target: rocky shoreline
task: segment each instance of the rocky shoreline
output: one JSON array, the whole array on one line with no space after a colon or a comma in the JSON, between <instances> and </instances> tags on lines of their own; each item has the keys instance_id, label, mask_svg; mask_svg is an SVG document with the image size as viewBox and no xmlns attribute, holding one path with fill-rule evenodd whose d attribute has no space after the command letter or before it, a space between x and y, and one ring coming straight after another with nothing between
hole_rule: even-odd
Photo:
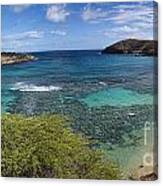
<instances>
[{"instance_id":1,"label":"rocky shoreline","mask_svg":"<svg viewBox=\"0 0 163 186\"><path fill-rule=\"evenodd\" d=\"M153 56L157 56L158 54L158 42L154 40L147 40L129 39L125 39L127 40L122 40L118 42L113 44L113 45L107 47L102 50L102 54L129 54L140 55Z\"/></svg>"},{"instance_id":2,"label":"rocky shoreline","mask_svg":"<svg viewBox=\"0 0 163 186\"><path fill-rule=\"evenodd\" d=\"M29 54L20 54L12 52L2 52L1 55L1 63L2 65L11 64L20 63L30 61L36 60L36 57L33 56Z\"/></svg>"}]
</instances>

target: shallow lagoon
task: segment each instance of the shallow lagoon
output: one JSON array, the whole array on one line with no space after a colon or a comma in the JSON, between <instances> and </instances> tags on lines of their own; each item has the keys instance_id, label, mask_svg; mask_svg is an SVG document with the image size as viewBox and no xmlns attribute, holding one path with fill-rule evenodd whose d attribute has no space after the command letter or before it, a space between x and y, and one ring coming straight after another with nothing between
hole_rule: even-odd
<instances>
[{"instance_id":1,"label":"shallow lagoon","mask_svg":"<svg viewBox=\"0 0 163 186\"><path fill-rule=\"evenodd\" d=\"M98 107L107 105L120 107L123 106L141 105L148 104L152 104L153 102L153 96L149 94L142 94L138 93L135 91L125 89L121 87L116 88L112 88L112 87L105 90L97 91L99 92L92 93L88 95L84 98L82 100L90 107Z\"/></svg>"}]
</instances>

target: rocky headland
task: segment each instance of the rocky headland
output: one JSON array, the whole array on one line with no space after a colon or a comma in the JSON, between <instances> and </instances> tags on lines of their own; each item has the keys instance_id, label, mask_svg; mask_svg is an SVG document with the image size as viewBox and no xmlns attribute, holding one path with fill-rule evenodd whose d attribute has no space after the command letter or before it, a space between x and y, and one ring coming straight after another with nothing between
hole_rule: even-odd
<instances>
[{"instance_id":1,"label":"rocky headland","mask_svg":"<svg viewBox=\"0 0 163 186\"><path fill-rule=\"evenodd\" d=\"M1 55L1 63L2 65L11 64L26 62L35 60L37 59L33 56L29 54L20 54L12 52L2 52Z\"/></svg>"},{"instance_id":2,"label":"rocky headland","mask_svg":"<svg viewBox=\"0 0 163 186\"><path fill-rule=\"evenodd\" d=\"M153 56L157 56L158 52L158 42L154 40L145 40L131 39L127 39L118 42L103 49L102 52L104 54L129 54L142 55Z\"/></svg>"}]
</instances>

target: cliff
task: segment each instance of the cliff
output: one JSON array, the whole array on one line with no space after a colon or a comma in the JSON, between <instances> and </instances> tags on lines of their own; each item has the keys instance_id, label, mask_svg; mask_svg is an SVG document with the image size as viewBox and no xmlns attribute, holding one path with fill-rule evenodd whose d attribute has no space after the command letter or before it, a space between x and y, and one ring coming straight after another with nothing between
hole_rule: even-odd
<instances>
[{"instance_id":1,"label":"cliff","mask_svg":"<svg viewBox=\"0 0 163 186\"><path fill-rule=\"evenodd\" d=\"M102 50L102 53L109 54L129 54L142 55L153 56L157 56L158 52L158 42L154 40L146 40L130 39L126 39L128 40L123 40L116 43L110 46L109 46Z\"/></svg>"}]
</instances>

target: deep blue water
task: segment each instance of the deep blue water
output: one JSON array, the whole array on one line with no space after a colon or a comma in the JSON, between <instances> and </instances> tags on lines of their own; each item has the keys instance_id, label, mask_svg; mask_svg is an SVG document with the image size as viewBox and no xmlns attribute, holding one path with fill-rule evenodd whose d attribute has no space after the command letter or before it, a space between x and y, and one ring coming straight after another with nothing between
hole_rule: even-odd
<instances>
[{"instance_id":1,"label":"deep blue water","mask_svg":"<svg viewBox=\"0 0 163 186\"><path fill-rule=\"evenodd\" d=\"M34 98L32 99L37 99L37 94L39 94L40 106L44 106L44 101L47 99L46 94L52 93L61 97L70 97L81 100L89 94L101 90L114 87L120 87L135 91L138 93L152 95L153 93L153 84L154 58L145 56L121 55L101 55L100 51L55 51L53 52L45 52L31 53L38 58L38 60L19 64L8 65L2 66L2 111L10 111L10 107L15 107L15 100L22 97L23 100L33 92Z\"/></svg>"}]
</instances>

